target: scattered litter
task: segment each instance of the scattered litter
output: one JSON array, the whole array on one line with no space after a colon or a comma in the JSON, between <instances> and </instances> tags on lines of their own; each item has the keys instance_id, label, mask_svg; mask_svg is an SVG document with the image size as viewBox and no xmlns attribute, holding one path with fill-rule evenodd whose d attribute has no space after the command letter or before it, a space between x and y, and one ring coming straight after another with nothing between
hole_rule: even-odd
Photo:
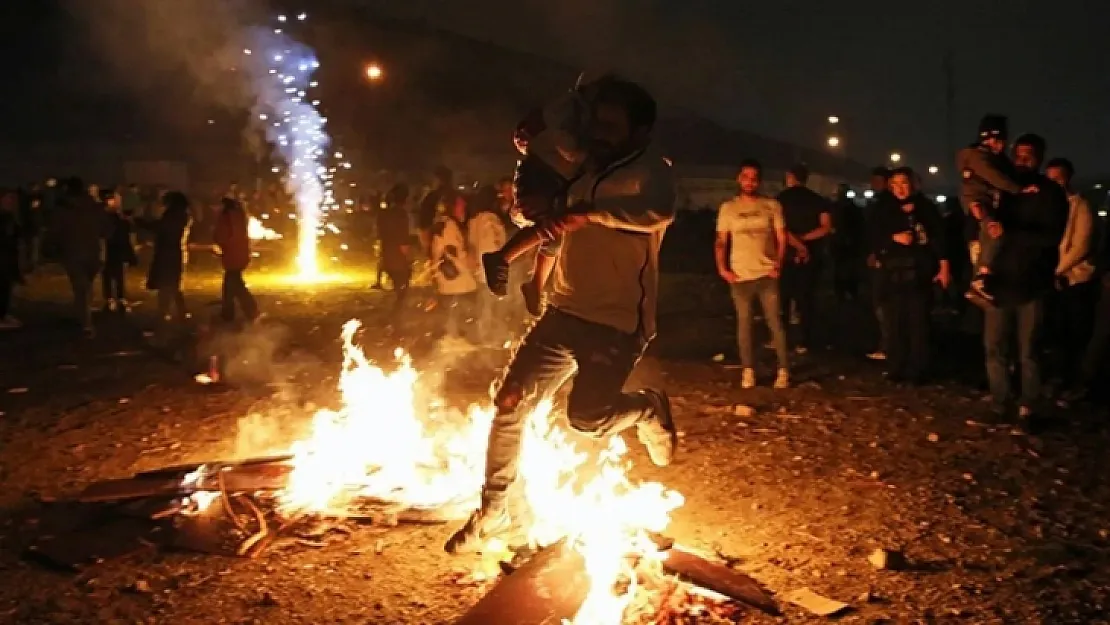
<instances>
[{"instance_id":1,"label":"scattered litter","mask_svg":"<svg viewBox=\"0 0 1110 625\"><path fill-rule=\"evenodd\" d=\"M900 570L906 568L907 561L903 553L897 550L877 549L868 556L868 560L876 569L883 570Z\"/></svg>"},{"instance_id":2,"label":"scattered litter","mask_svg":"<svg viewBox=\"0 0 1110 625\"><path fill-rule=\"evenodd\" d=\"M738 404L734 406L733 411L734 416L741 417L749 417L755 415L755 409L750 406L742 404Z\"/></svg>"},{"instance_id":3,"label":"scattered litter","mask_svg":"<svg viewBox=\"0 0 1110 625\"><path fill-rule=\"evenodd\" d=\"M814 614L821 616L832 616L841 613L850 607L848 604L825 597L816 593L807 587L790 592L785 596L785 600L806 610Z\"/></svg>"},{"instance_id":4,"label":"scattered litter","mask_svg":"<svg viewBox=\"0 0 1110 625\"><path fill-rule=\"evenodd\" d=\"M139 594L150 594L152 591L150 584L144 580L137 580L125 589L129 592Z\"/></svg>"}]
</instances>

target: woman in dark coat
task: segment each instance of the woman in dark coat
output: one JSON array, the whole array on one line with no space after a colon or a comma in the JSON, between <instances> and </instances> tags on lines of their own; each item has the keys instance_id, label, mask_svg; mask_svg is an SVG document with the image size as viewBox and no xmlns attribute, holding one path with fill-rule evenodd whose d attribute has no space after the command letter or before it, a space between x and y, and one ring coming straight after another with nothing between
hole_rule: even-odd
<instances>
[{"instance_id":1,"label":"woman in dark coat","mask_svg":"<svg viewBox=\"0 0 1110 625\"><path fill-rule=\"evenodd\" d=\"M887 352L888 378L894 382L920 383L924 381L929 365L929 348L933 282L946 289L950 281L944 225L937 206L915 190L913 171L908 168L900 168L892 171L888 185L889 191L875 207L870 226L871 249L875 251L880 273L879 286L889 344Z\"/></svg>"},{"instance_id":2,"label":"woman in dark coat","mask_svg":"<svg viewBox=\"0 0 1110 625\"><path fill-rule=\"evenodd\" d=\"M159 314L166 321L183 321L186 317L186 310L182 287L182 280L187 257L187 248L189 232L192 222L188 208L188 200L182 192L167 192L162 199L165 210L159 219L143 224L154 234L154 250L146 284L147 289L157 291Z\"/></svg>"}]
</instances>

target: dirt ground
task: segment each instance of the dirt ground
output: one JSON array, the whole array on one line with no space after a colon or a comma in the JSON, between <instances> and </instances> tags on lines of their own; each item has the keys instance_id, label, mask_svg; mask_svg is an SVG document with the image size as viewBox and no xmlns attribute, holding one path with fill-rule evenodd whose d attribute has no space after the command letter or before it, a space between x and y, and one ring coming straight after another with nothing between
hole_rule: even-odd
<instances>
[{"instance_id":1,"label":"dirt ground","mask_svg":"<svg viewBox=\"0 0 1110 625\"><path fill-rule=\"evenodd\" d=\"M1057 425L1036 437L988 416L978 385L981 368L975 336L952 329L938 336L944 375L935 387L900 389L884 383L879 366L862 359L870 330L863 307L827 308L834 349L796 357L796 387L782 392L765 388L740 390L729 306L722 289L707 281L666 276L660 338L637 372L635 382L661 386L671 394L683 438L677 462L667 470L654 468L631 440L638 476L664 482L687 497L668 532L682 543L725 555L779 596L804 587L854 606L842 623L1110 623L1110 492L1103 463L1110 438L1104 409L1060 410ZM256 357L272 364L242 378L243 385L221 393L194 383L191 368L146 349L142 329L152 323L149 298L128 319L99 315L97 338L86 342L63 323L65 290L61 277L49 269L24 290L17 310L28 326L0 337L0 623L450 623L481 597L483 589L450 581L470 563L441 552L449 527L367 528L326 546L273 551L256 560L149 551L96 565L77 575L54 573L19 557L34 532L36 496L73 493L91 481L182 462L217 459L233 452L238 422L250 413L297 414L336 400L340 325L352 316L365 320L370 353L384 354L398 343L414 351L418 364L440 356L424 330L435 322L414 310L406 333L392 337L380 330L386 294L355 285L311 288L270 284L258 290L271 340ZM482 362L456 362L448 379L449 394L472 399L494 378L501 354ZM201 278L187 292L198 319L209 313L218 296L213 278ZM876 548L901 549L910 561L906 571L877 570L867 559ZM751 613L743 623L825 622L787 604L782 618ZM283 394L261 384L270 378L286 381Z\"/></svg>"}]
</instances>

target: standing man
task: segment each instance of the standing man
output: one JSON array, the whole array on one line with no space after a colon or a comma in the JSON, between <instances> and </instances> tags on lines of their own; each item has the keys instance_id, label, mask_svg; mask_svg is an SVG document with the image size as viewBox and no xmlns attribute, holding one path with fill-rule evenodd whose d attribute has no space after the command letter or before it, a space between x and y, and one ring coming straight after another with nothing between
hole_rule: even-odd
<instances>
[{"instance_id":1,"label":"standing man","mask_svg":"<svg viewBox=\"0 0 1110 625\"><path fill-rule=\"evenodd\" d=\"M1088 202L1075 191L1071 183L1074 175L1074 166L1067 158L1057 158L1047 162L1046 176L1061 186L1067 194L1069 209L1064 235L1059 245L1059 261L1056 268L1056 292L1052 300L1051 324L1052 344L1056 353L1054 371L1065 384L1074 384L1085 346L1094 322L1093 314L1097 300L1097 284L1092 281L1096 269L1091 261L1094 218Z\"/></svg>"},{"instance_id":2,"label":"standing man","mask_svg":"<svg viewBox=\"0 0 1110 625\"><path fill-rule=\"evenodd\" d=\"M235 319L237 303L248 322L252 322L258 318L259 312L257 304L253 296L249 291L243 277L243 273L249 265L251 257L250 241L248 232L249 216L240 201L231 197L224 197L221 201L221 211L218 217L214 232L214 241L220 249L222 263L224 270L221 317L226 322L230 323Z\"/></svg>"},{"instance_id":3,"label":"standing man","mask_svg":"<svg viewBox=\"0 0 1110 625\"><path fill-rule=\"evenodd\" d=\"M72 289L76 317L86 337L92 338L95 334L91 316L92 283L99 271L102 255L102 240L108 233L108 219L104 208L91 196L82 180L75 177L67 181L64 196L60 202L52 227L56 229L55 239L58 243L61 260Z\"/></svg>"},{"instance_id":4,"label":"standing man","mask_svg":"<svg viewBox=\"0 0 1110 625\"><path fill-rule=\"evenodd\" d=\"M787 256L783 269L783 289L782 306L784 317L790 313L792 303L796 303L801 321L801 338L797 346L798 353L804 353L813 345L816 320L816 293L826 251L825 243L832 230L831 206L827 200L805 186L809 175L808 169L802 165L796 165L785 174L785 188L776 198L782 207L789 243L794 253Z\"/></svg>"},{"instance_id":5,"label":"standing man","mask_svg":"<svg viewBox=\"0 0 1110 625\"><path fill-rule=\"evenodd\" d=\"M403 183L396 183L384 196L383 207L376 212L377 223L376 228L380 241L381 250L380 267L390 279L395 298L392 310L393 322L395 326L402 321L399 314L403 309L412 275L412 244L408 209L409 187Z\"/></svg>"},{"instance_id":6,"label":"standing man","mask_svg":"<svg viewBox=\"0 0 1110 625\"><path fill-rule=\"evenodd\" d=\"M789 387L788 355L779 296L779 279L786 249L786 235L782 207L778 201L760 194L762 167L756 160L746 160L741 165L738 176L739 192L735 198L722 204L718 215L716 240L714 250L718 273L729 285L737 317L737 335L742 367L741 387L747 389L755 386L754 354L752 332L752 302L757 296L771 334L778 366L774 387L780 389Z\"/></svg>"},{"instance_id":7,"label":"standing man","mask_svg":"<svg viewBox=\"0 0 1110 625\"><path fill-rule=\"evenodd\" d=\"M1046 148L1046 141L1038 135L1028 134L1017 139L1012 149L1017 181L1023 188L1035 184L1037 192L1010 196L998 212L998 219L989 223L986 234L995 239L1005 236L994 260L992 273L998 286L995 307L985 310L984 338L987 372L995 413L1003 413L1011 399L1009 346L1015 335L1019 351L1021 378L1021 392L1018 404L1019 417L1028 421L1041 397L1041 377L1038 341L1042 325L1045 296L1054 289L1056 268L1059 262L1059 246L1064 234L1068 212L1068 201L1063 188L1043 176L1040 171Z\"/></svg>"},{"instance_id":8,"label":"standing man","mask_svg":"<svg viewBox=\"0 0 1110 625\"><path fill-rule=\"evenodd\" d=\"M672 459L677 439L668 399L662 391L623 392L623 387L655 332L659 250L665 231L674 218L675 188L673 174L650 140L656 116L656 102L641 86L621 79L605 87L595 102L590 157L584 173L569 189L568 204L573 209L538 224L548 239L561 238L548 309L520 344L494 397L495 415L490 432L481 508L449 540L444 548L450 553L479 550L487 539L512 529L507 507L507 491L517 477L522 433L533 397L550 395L575 376L566 412L572 428L595 437L613 436L634 425L654 464L665 467Z\"/></svg>"},{"instance_id":9,"label":"standing man","mask_svg":"<svg viewBox=\"0 0 1110 625\"><path fill-rule=\"evenodd\" d=\"M876 361L886 361L889 342L887 334L887 325L882 300L882 272L879 264L877 251L868 244L866 263L872 300L872 306L879 329L879 342L876 350L867 354L868 359ZM873 169L870 180L871 196L865 208L864 219L865 236L864 240L869 242L874 240L872 231L876 217L889 193L888 184L890 173L888 168L880 166Z\"/></svg>"}]
</instances>

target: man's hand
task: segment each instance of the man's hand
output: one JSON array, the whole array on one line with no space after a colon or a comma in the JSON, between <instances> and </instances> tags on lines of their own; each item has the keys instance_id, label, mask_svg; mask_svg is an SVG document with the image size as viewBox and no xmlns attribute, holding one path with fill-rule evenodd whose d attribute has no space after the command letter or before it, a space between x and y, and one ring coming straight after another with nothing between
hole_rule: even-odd
<instances>
[{"instance_id":1,"label":"man's hand","mask_svg":"<svg viewBox=\"0 0 1110 625\"><path fill-rule=\"evenodd\" d=\"M940 268L939 272L934 276L933 281L940 285L942 289L947 289L951 282L951 277L949 268L945 266Z\"/></svg>"},{"instance_id":2,"label":"man's hand","mask_svg":"<svg viewBox=\"0 0 1110 625\"><path fill-rule=\"evenodd\" d=\"M1000 238L1003 234L1004 230L1002 225L996 221L991 221L986 224L986 229L988 236L995 239Z\"/></svg>"},{"instance_id":3,"label":"man's hand","mask_svg":"<svg viewBox=\"0 0 1110 625\"><path fill-rule=\"evenodd\" d=\"M914 239L913 234L909 231L904 231L892 235L892 240L900 245L907 246L912 244Z\"/></svg>"},{"instance_id":4,"label":"man's hand","mask_svg":"<svg viewBox=\"0 0 1110 625\"><path fill-rule=\"evenodd\" d=\"M731 284L735 283L739 281L738 277L735 273L728 269L720 269L718 273L720 276L726 283Z\"/></svg>"},{"instance_id":5,"label":"man's hand","mask_svg":"<svg viewBox=\"0 0 1110 625\"><path fill-rule=\"evenodd\" d=\"M574 231L583 227L588 223L589 219L587 215L583 213L568 213L554 218L542 220L537 224L537 228L545 240L553 240L565 233Z\"/></svg>"},{"instance_id":6,"label":"man's hand","mask_svg":"<svg viewBox=\"0 0 1110 625\"><path fill-rule=\"evenodd\" d=\"M801 243L793 244L792 246L795 251L794 259L795 263L802 264L808 262L809 258L809 252L807 246Z\"/></svg>"}]
</instances>

